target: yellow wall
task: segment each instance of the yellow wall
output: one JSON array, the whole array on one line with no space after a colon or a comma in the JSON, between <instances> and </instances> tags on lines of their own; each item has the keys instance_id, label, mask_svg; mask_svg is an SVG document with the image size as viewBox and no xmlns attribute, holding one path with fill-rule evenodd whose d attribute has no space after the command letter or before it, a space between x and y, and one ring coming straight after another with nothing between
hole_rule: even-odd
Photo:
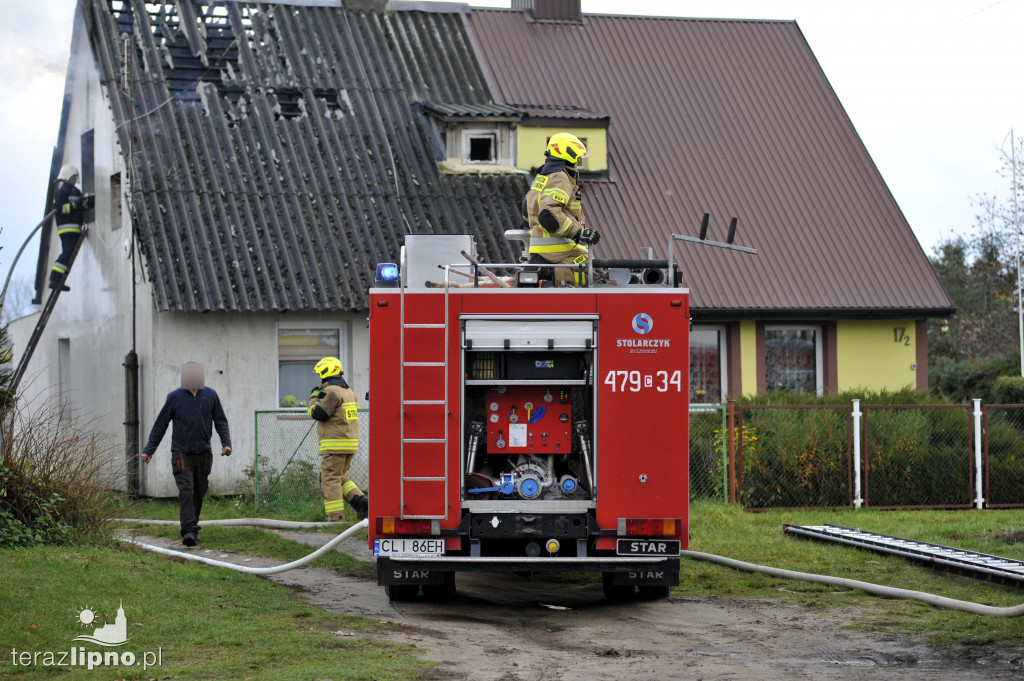
<instances>
[{"instance_id":1,"label":"yellow wall","mask_svg":"<svg viewBox=\"0 0 1024 681\"><path fill-rule=\"evenodd\" d=\"M757 369L756 334L756 322L752 320L740 322L740 353L741 375L741 390L744 395L753 395L757 393Z\"/></svg>"},{"instance_id":2,"label":"yellow wall","mask_svg":"<svg viewBox=\"0 0 1024 681\"><path fill-rule=\"evenodd\" d=\"M583 163L583 169L590 171L602 171L608 169L607 150L607 130L601 127L576 128L568 127L540 127L520 125L517 129L516 150L516 167L525 170L542 165L544 161L544 151L551 136L559 132L568 132L577 136L586 144L588 154Z\"/></svg>"},{"instance_id":3,"label":"yellow wall","mask_svg":"<svg viewBox=\"0 0 1024 681\"><path fill-rule=\"evenodd\" d=\"M897 390L908 386L917 388L917 371L911 368L916 362L917 339L915 320L889 320L885 321L837 321L837 386L840 391L861 388L875 390L886 389Z\"/></svg>"}]
</instances>

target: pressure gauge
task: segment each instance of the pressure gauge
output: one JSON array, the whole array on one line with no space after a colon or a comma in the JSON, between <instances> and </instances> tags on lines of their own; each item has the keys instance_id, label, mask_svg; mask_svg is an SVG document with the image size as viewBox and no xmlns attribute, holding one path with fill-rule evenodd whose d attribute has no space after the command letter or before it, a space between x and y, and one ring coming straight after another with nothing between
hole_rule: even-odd
<instances>
[{"instance_id":1,"label":"pressure gauge","mask_svg":"<svg viewBox=\"0 0 1024 681\"><path fill-rule=\"evenodd\" d=\"M498 422L500 417L497 413L492 413L489 418L490 422L492 423L496 423Z\"/></svg>"},{"instance_id":2,"label":"pressure gauge","mask_svg":"<svg viewBox=\"0 0 1024 681\"><path fill-rule=\"evenodd\" d=\"M494 412L498 411L500 405L496 402L491 402L489 406L490 410Z\"/></svg>"}]
</instances>

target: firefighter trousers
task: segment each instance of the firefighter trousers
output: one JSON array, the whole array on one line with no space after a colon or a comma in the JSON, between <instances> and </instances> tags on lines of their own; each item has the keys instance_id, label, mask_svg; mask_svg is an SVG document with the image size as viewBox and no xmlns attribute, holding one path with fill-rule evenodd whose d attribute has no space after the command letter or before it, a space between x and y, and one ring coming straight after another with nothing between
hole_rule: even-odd
<instances>
[{"instance_id":1,"label":"firefighter trousers","mask_svg":"<svg viewBox=\"0 0 1024 681\"><path fill-rule=\"evenodd\" d=\"M198 523L203 501L208 485L208 479L212 466L212 451L195 453L172 452L172 463L175 482L179 493L179 517L182 537L190 533L198 535L199 529Z\"/></svg>"},{"instance_id":2,"label":"firefighter trousers","mask_svg":"<svg viewBox=\"0 0 1024 681\"><path fill-rule=\"evenodd\" d=\"M68 264L71 254L81 235L81 228L76 231L65 231L59 234L61 245L61 251L58 255L50 274L50 281L51 285L55 285L68 269Z\"/></svg>"},{"instance_id":3,"label":"firefighter trousers","mask_svg":"<svg viewBox=\"0 0 1024 681\"><path fill-rule=\"evenodd\" d=\"M364 495L362 490L346 476L355 452L328 452L321 452L321 486L324 497L324 506L329 522L343 519L344 505L345 500L351 503L355 497Z\"/></svg>"},{"instance_id":4,"label":"firefighter trousers","mask_svg":"<svg viewBox=\"0 0 1024 681\"><path fill-rule=\"evenodd\" d=\"M583 265L582 271L576 267L562 267L554 268L554 286L559 287L567 286L572 287L586 286L586 266L589 255L587 248L578 246L568 251L547 253L535 253L532 257L539 257L548 263L572 265L576 266Z\"/></svg>"}]
</instances>

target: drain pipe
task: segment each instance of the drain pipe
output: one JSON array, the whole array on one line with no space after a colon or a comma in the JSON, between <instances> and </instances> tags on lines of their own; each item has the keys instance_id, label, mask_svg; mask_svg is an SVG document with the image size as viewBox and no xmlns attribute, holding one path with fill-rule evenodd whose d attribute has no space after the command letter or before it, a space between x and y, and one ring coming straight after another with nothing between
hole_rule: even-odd
<instances>
[{"instance_id":1,"label":"drain pipe","mask_svg":"<svg viewBox=\"0 0 1024 681\"><path fill-rule=\"evenodd\" d=\"M368 521L364 519L342 532L323 546L303 558L282 565L267 567L250 567L217 560L181 551L177 551L144 543L133 539L118 537L118 540L160 554L197 561L218 567L222 567L253 575L273 575L306 565L334 549L334 547L368 526ZM318 527L328 525L328 523L288 523L288 521L270 521L263 519L239 519L228 521L201 521L200 526L213 524L243 526L268 527L267 523L272 523L273 527L281 527L280 523L287 523L286 527L296 528L313 526ZM137 522L151 524L155 521L136 519L114 519L121 522ZM178 524L177 521L164 521L158 524Z\"/></svg>"},{"instance_id":2,"label":"drain pipe","mask_svg":"<svg viewBox=\"0 0 1024 681\"><path fill-rule=\"evenodd\" d=\"M879 585L871 583L830 576L781 569L749 563L712 554L685 550L680 555L693 559L710 562L743 571L762 574L785 579L791 579L851 589L857 589L876 596L901 599L915 599L934 606L959 610L974 614L1001 617L1018 617L1024 615L1024 605L1005 607L992 606L948 598L923 592Z\"/></svg>"}]
</instances>

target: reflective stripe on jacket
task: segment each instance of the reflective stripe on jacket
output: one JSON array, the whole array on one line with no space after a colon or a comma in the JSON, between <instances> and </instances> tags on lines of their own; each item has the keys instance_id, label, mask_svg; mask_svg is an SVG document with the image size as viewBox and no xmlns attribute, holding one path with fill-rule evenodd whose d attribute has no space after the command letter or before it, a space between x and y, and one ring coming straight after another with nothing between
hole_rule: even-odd
<instances>
[{"instance_id":1,"label":"reflective stripe on jacket","mask_svg":"<svg viewBox=\"0 0 1024 681\"><path fill-rule=\"evenodd\" d=\"M322 388L324 396L320 398L314 397L310 399L307 412L312 414L313 407L318 406L330 417L325 421L317 421L317 428L320 453L336 452L347 453L357 452L359 444L358 407L355 394L340 377L332 377L323 382Z\"/></svg>"},{"instance_id":2,"label":"reflective stripe on jacket","mask_svg":"<svg viewBox=\"0 0 1024 681\"><path fill-rule=\"evenodd\" d=\"M580 248L573 239L582 231L585 218L581 197L576 179L565 170L561 170L547 175L537 175L526 197L527 216L531 230L529 252L543 254L557 254L575 250ZM543 210L548 210L554 217L557 222L557 227L550 232L541 225L539 217Z\"/></svg>"}]
</instances>

